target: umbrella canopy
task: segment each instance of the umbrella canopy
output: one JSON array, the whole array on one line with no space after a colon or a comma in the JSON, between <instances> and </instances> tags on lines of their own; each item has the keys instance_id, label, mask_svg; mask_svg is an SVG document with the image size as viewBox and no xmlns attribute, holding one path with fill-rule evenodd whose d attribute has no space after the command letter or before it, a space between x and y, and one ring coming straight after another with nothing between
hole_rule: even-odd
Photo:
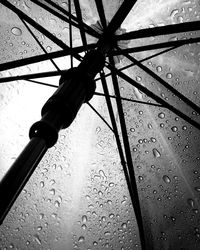
<instances>
[{"instance_id":1,"label":"umbrella canopy","mask_svg":"<svg viewBox=\"0 0 200 250\"><path fill-rule=\"evenodd\" d=\"M103 1L84 0L76 1L60 1L33 0L15 1L0 1L1 56L0 61L1 78L0 89L0 165L0 176L3 177L29 140L28 133L30 126L41 117L40 113L43 105L59 86L60 75L68 69L79 65L86 52L96 48L106 55L105 68L95 77L96 89L93 98L82 106L76 118L69 128L60 131L57 143L49 149L15 202L0 228L0 249L144 249L144 233L146 240L146 249L199 249L199 198L200 186L199 175L200 145L199 123L199 5L198 1L171 0ZM135 179L137 184L137 190L133 190ZM140 199L140 206L137 201L137 191Z\"/></svg>"}]
</instances>

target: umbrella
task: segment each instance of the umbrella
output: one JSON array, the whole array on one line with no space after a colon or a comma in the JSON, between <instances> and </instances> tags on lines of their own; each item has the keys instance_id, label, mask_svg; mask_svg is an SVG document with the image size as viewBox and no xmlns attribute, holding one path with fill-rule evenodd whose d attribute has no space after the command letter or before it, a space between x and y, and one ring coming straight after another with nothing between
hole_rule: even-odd
<instances>
[{"instance_id":1,"label":"umbrella","mask_svg":"<svg viewBox=\"0 0 200 250\"><path fill-rule=\"evenodd\" d=\"M199 57L198 42L199 8L198 1L69 1L1 1L1 71L1 177L1 219L5 221L1 226L1 248L30 249L169 249L199 249L199 204L198 193L200 189L198 171L199 159L199 97L198 93ZM28 183L21 184L21 170L22 160L27 163L22 166L39 165L28 173ZM16 162L9 168L28 141L28 129L34 123L30 133L31 141ZM69 128L60 131L58 142L54 132L69 125L76 115L76 119ZM50 128L45 125L49 120L53 124ZM38 123L42 106L42 120ZM46 101L52 94L53 97L43 106ZM49 108L54 114L48 116ZM46 146L50 147L44 157ZM67 101L62 98L63 91ZM54 95L55 88L60 89ZM65 70L78 66L73 70ZM58 106L62 114L58 113ZM60 103L65 105L64 110Z\"/></svg>"}]
</instances>

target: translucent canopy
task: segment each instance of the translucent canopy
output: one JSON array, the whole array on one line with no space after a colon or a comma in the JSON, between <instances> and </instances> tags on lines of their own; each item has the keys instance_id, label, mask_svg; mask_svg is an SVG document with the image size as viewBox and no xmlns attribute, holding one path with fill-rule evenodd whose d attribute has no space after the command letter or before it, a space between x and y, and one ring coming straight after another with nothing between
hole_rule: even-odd
<instances>
[{"instance_id":1,"label":"translucent canopy","mask_svg":"<svg viewBox=\"0 0 200 250\"><path fill-rule=\"evenodd\" d=\"M199 28L200 6L198 0L138 0L124 19L114 33L113 48L107 53L104 73L109 93L122 150L126 162L130 161L127 155L128 150L131 154L131 163L134 170L146 238L147 249L166 250L175 249L200 250L199 206L200 182L199 168L200 164L200 126L199 109L200 99L199 64L200 60L199 45ZM138 225L124 172L122 157L113 127L113 121L105 99L106 93L99 73L96 77L96 91L89 105L84 103L70 128L60 131L58 141L45 155L12 207L0 228L0 249L91 249L113 249L117 250L134 249L141 249L140 235ZM92 0L66 1L56 0L52 1L40 0L1 0L0 5L0 165L0 178L3 177L29 140L28 134L30 126L41 118L41 107L54 92L59 84L61 72L79 64L86 51L98 47L98 41L117 13L125 1L119 0L106 0L98 1ZM116 89L118 83L123 112L120 111ZM122 114L125 121L125 127L122 126ZM127 134L128 145L124 141ZM52 34L56 39L51 39Z\"/></svg>"}]
</instances>

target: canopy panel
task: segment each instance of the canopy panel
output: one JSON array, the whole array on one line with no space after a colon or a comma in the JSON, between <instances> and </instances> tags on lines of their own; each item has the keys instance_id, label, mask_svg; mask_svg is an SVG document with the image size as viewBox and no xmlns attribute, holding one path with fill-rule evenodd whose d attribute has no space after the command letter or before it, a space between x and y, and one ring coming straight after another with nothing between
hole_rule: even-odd
<instances>
[{"instance_id":1,"label":"canopy panel","mask_svg":"<svg viewBox=\"0 0 200 250\"><path fill-rule=\"evenodd\" d=\"M124 132L120 130L120 118L121 114L115 101L116 97L110 70L118 76L117 80L119 85L131 154L131 159L135 173L148 249L178 249L199 250L199 201L200 183L199 179L200 143L199 125L200 121L198 112L199 100L199 32L197 26L186 27L178 26L176 32L169 26L199 21L199 2L179 0L174 1L138 0L119 28L115 31L116 47L107 56L104 71L110 95L120 139L122 145ZM103 93L102 83L98 74L96 80L97 87L96 92L90 103L108 123L104 122L87 104L83 105L74 122L70 127L60 132L57 144L50 148L18 198L0 228L0 249L120 249L141 249L138 226L128 189L114 133L109 127L112 123ZM96 47L96 43L124 1L101 0L104 13L94 0L79 0L79 6L72 1L55 1L8 0L11 4L26 15L20 18L19 14L0 3L0 64L0 124L0 166L1 179L28 141L28 132L31 124L40 119L40 109L58 86L60 71L78 65L86 51ZM161 99L154 100L152 93L145 92L144 87ZM12 76L22 76L20 81L13 81ZM29 81L24 80L26 74L33 74ZM47 72L52 77L45 77L39 72ZM36 39L30 34L27 25L35 35ZM170 28L161 30L155 29L165 26ZM54 58L54 65L46 56ZM52 86L40 85L38 81ZM103 13L107 20L103 24ZM56 38L51 41L51 33ZM121 146L125 156L125 146ZM113 55L115 64L111 63ZM34 57L42 54L45 57ZM181 100L183 95L187 100ZM34 21L40 25L36 27ZM156 32L162 34L157 37ZM45 29L48 33L42 34Z\"/></svg>"}]
</instances>

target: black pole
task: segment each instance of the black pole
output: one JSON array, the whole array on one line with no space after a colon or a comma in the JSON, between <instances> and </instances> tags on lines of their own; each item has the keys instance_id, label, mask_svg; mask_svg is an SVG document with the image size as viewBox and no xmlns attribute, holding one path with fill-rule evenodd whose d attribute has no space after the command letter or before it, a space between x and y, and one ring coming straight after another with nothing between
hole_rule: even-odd
<instances>
[{"instance_id":1,"label":"black pole","mask_svg":"<svg viewBox=\"0 0 200 250\"><path fill-rule=\"evenodd\" d=\"M42 108L42 116L41 120L33 124L29 133L30 141L23 151L0 182L0 224L2 224L4 219L18 196L34 171L40 161L44 155L48 148L52 147L57 141L58 137L58 132L62 129L66 128L71 124L82 104L89 101L93 96L96 87L94 79L97 73L103 68L105 59L101 53L97 51L91 51L85 55L83 60L77 68L73 68L65 72L60 79L60 85L56 91L48 100Z\"/></svg>"},{"instance_id":2,"label":"black pole","mask_svg":"<svg viewBox=\"0 0 200 250\"><path fill-rule=\"evenodd\" d=\"M10 209L19 194L34 171L37 165L47 151L47 147L45 142L43 139L35 137L36 138L32 138L20 155L3 178L0 183L0 195L1 199L0 204L0 225L3 221Z\"/></svg>"}]
</instances>

